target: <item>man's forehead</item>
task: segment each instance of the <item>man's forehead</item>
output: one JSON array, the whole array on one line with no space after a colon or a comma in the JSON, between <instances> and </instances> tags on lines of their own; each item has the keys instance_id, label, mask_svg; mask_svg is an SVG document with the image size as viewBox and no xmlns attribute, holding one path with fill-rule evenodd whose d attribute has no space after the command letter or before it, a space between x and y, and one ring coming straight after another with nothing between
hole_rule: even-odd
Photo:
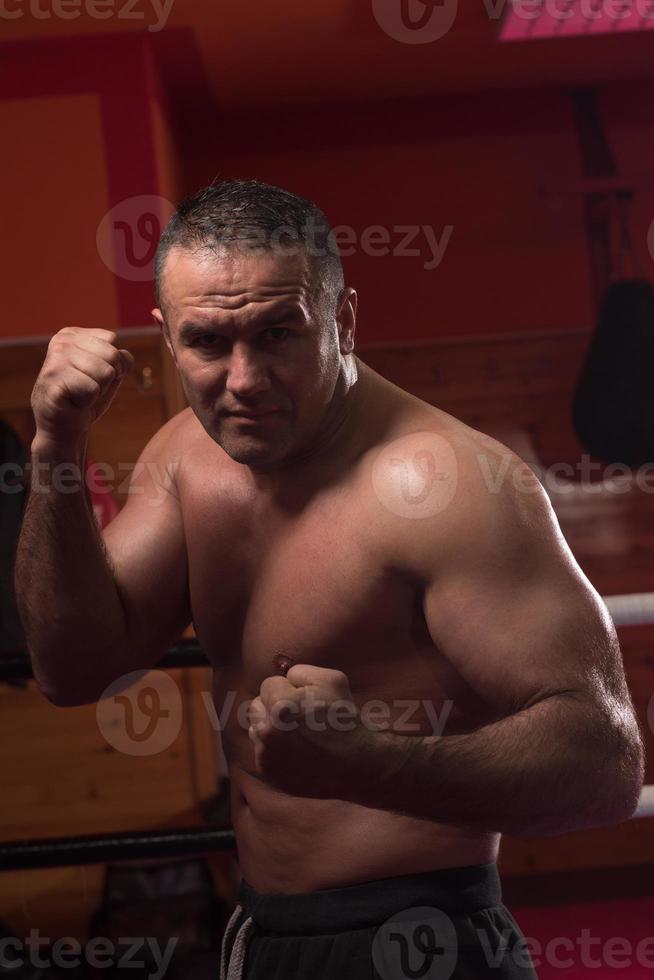
<instances>
[{"instance_id":1,"label":"man's forehead","mask_svg":"<svg viewBox=\"0 0 654 980\"><path fill-rule=\"evenodd\" d=\"M270 250L244 251L232 249L193 251L185 249L173 249L165 264L163 285L168 302L173 305L183 305L188 302L223 306L228 309L236 309L248 300L271 301L278 297L287 297L301 300L310 296L312 284L306 254L284 255Z\"/></svg>"}]
</instances>

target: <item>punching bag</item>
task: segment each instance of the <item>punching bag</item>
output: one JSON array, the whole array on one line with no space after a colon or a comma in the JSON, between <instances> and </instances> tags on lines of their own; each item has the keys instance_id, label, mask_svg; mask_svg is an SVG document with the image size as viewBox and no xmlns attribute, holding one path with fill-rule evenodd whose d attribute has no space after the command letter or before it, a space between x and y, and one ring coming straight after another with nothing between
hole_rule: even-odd
<instances>
[{"instance_id":1,"label":"punching bag","mask_svg":"<svg viewBox=\"0 0 654 980\"><path fill-rule=\"evenodd\" d=\"M573 396L573 425L579 441L586 451L606 463L623 463L634 469L654 461L654 387L652 376L654 361L654 288L646 278L616 280L610 284L601 303L598 320Z\"/></svg>"}]
</instances>

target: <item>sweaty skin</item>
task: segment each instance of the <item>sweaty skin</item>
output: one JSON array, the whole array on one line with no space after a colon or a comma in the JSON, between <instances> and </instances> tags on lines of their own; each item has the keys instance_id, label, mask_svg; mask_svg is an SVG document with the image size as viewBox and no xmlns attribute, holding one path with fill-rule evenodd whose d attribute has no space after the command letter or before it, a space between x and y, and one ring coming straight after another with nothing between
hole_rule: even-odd
<instances>
[{"instance_id":1,"label":"sweaty skin","mask_svg":"<svg viewBox=\"0 0 654 980\"><path fill-rule=\"evenodd\" d=\"M418 584L393 567L397 542L385 522L375 525L370 519L371 472L378 445L444 421L444 413L430 412L358 361L358 371L374 389L371 408L360 418L355 447L328 467L319 481L312 474L301 475L292 491L277 497L259 491L251 473L215 446L189 409L179 418L172 456L177 457L176 486L185 528L191 606L198 639L214 665L214 701L219 717L232 691L238 693L221 735L231 783L231 809L242 873L259 892L295 893L433 869L489 862L497 859L500 837L340 801L290 797L255 777L253 745L237 717L239 706L257 696L264 678L287 671L294 661L342 670L347 674L356 706L379 699L391 708L391 722L410 735L432 735L438 719L445 719L444 735L471 731L494 718L493 707L481 700L434 645L426 627ZM270 650L293 649L293 658Z\"/></svg>"},{"instance_id":2,"label":"sweaty skin","mask_svg":"<svg viewBox=\"0 0 654 980\"><path fill-rule=\"evenodd\" d=\"M241 871L254 888L264 893L296 893L434 869L490 862L497 858L500 836L337 800L289 796L256 777L253 743L238 716L258 694L263 680L296 662L340 670L347 675L356 706L380 700L390 710L389 728L412 735L450 734L473 731L496 717L497 711L471 688L432 642L423 611L424 588L404 560L414 500L422 500L422 488L432 477L426 456L417 453L418 486L407 484L408 514L398 515L379 502L373 466L383 448L413 433L441 431L447 439L478 438L471 429L392 384L361 362L351 351L356 297L348 292L328 331L321 333L312 318L306 269L302 262L222 257L203 261L182 251L167 260L165 313L154 311L175 360L190 407L172 419L160 441L159 460L174 477L174 486L157 515L173 577L188 563L188 619L193 621L200 644L214 666L213 695L231 787L231 811ZM136 509L108 528L104 539L116 537L116 553L129 534L136 550L145 517ZM249 420L235 414L242 407L275 412L267 417ZM265 325L288 308L282 327Z\"/></svg>"},{"instance_id":3,"label":"sweaty skin","mask_svg":"<svg viewBox=\"0 0 654 980\"><path fill-rule=\"evenodd\" d=\"M231 788L231 812L242 873L259 892L300 893L436 869L493 862L501 833L554 833L628 819L635 811L644 776L642 741L626 682L619 644L605 606L573 558L542 486L527 465L502 445L386 381L352 353L357 294L311 268L308 255L231 246L226 252L177 248L165 260L160 310L155 310L190 405L153 435L131 475L127 503L99 538L82 493L31 494L18 548L16 578L37 684L60 707L95 703L156 663L191 621L213 668L214 725L221 737ZM70 328L55 340L33 398L38 426L31 457L51 481L61 462L83 467L89 426L121 382L114 333ZM312 702L326 674L331 709L345 691L375 734L340 735L342 720ZM263 691L280 692L280 724L297 710L296 677L306 704L298 734L276 735L254 702Z\"/></svg>"}]
</instances>

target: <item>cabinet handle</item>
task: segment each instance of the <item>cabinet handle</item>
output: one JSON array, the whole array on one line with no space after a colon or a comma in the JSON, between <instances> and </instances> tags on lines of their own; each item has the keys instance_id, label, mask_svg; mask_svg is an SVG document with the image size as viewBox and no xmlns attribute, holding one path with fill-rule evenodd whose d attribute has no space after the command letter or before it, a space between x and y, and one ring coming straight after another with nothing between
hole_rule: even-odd
<instances>
[{"instance_id":1,"label":"cabinet handle","mask_svg":"<svg viewBox=\"0 0 654 980\"><path fill-rule=\"evenodd\" d=\"M152 367L145 366L141 371L141 376L139 381L137 384L138 391L146 391L153 387Z\"/></svg>"}]
</instances>

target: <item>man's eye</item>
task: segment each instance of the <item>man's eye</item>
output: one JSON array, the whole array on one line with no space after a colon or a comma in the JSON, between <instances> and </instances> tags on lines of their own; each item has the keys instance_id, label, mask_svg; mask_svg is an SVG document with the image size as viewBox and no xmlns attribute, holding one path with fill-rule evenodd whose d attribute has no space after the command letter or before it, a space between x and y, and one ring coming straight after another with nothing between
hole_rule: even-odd
<instances>
[{"instance_id":1,"label":"man's eye","mask_svg":"<svg viewBox=\"0 0 654 980\"><path fill-rule=\"evenodd\" d=\"M286 339L286 335L290 334L290 329L283 327L271 327L266 330L265 333L273 342L284 340Z\"/></svg>"},{"instance_id":2,"label":"man's eye","mask_svg":"<svg viewBox=\"0 0 654 980\"><path fill-rule=\"evenodd\" d=\"M219 339L213 334L203 334L197 336L193 341L193 346L210 346L215 343Z\"/></svg>"}]
</instances>

